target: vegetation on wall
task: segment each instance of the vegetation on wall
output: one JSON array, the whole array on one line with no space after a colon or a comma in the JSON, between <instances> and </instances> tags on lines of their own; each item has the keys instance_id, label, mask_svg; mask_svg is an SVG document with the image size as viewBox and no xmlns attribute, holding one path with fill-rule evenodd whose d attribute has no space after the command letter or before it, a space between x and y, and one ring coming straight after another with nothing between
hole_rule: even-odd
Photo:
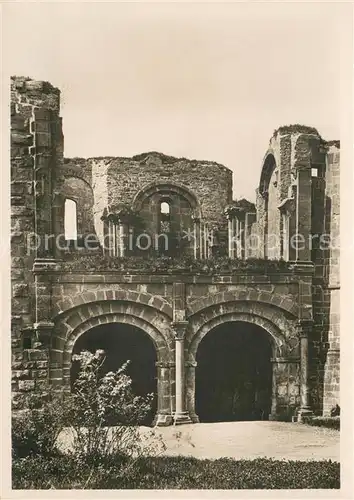
<instances>
[{"instance_id":1,"label":"vegetation on wall","mask_svg":"<svg viewBox=\"0 0 354 500\"><path fill-rule=\"evenodd\" d=\"M228 258L219 256L204 260L199 260L195 259L191 256L170 257L166 256L146 257L131 256L123 257L112 257L100 255L89 255L71 254L68 259L62 262L60 266L60 271L105 271L112 270L127 273L153 273L170 274L187 273L211 275L218 274L228 274L236 272L256 272L264 274L290 271L294 264L283 260L248 259L246 260Z\"/></svg>"},{"instance_id":2,"label":"vegetation on wall","mask_svg":"<svg viewBox=\"0 0 354 500\"><path fill-rule=\"evenodd\" d=\"M304 125L298 124L290 124L292 125L288 125L282 126L275 130L272 137L276 137L279 133L281 135L294 134L298 133L301 134L309 134L320 135L316 128Z\"/></svg>"}]
</instances>

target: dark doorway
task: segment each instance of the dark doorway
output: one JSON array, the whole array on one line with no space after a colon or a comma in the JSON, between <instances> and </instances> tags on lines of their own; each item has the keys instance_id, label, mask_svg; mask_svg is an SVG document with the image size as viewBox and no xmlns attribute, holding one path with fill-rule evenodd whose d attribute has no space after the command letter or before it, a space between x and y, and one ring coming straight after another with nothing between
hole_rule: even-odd
<instances>
[{"instance_id":1,"label":"dark doorway","mask_svg":"<svg viewBox=\"0 0 354 500\"><path fill-rule=\"evenodd\" d=\"M132 378L132 388L135 395L142 396L151 393L155 394L152 410L148 417L142 424L150 426L156 413L157 397L156 350L150 337L142 330L134 326L117 323L102 325L93 328L81 336L77 341L73 350L73 354L77 354L84 350L94 352L98 349L104 349L106 358L101 372L105 373L119 369L126 361L131 360L126 373ZM77 362L73 362L71 369L71 383L77 378L78 369Z\"/></svg>"},{"instance_id":2,"label":"dark doorway","mask_svg":"<svg viewBox=\"0 0 354 500\"><path fill-rule=\"evenodd\" d=\"M230 322L219 326L210 331L202 340L197 350L196 385L196 412L201 422L231 421L244 420L267 420L270 412L271 402L272 372L271 357L272 351L269 333L256 325L244 322Z\"/></svg>"}]
</instances>

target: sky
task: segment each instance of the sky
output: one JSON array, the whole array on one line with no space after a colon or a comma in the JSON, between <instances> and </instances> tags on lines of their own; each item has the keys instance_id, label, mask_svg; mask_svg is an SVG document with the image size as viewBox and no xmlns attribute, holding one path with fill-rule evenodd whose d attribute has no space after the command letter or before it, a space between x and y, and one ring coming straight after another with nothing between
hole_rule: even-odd
<instances>
[{"instance_id":1,"label":"sky","mask_svg":"<svg viewBox=\"0 0 354 500\"><path fill-rule=\"evenodd\" d=\"M316 127L326 140L339 139L340 94L339 54L341 50L341 28L346 14L340 4L238 3L29 3L3 4L3 42L6 70L9 74L49 81L61 90L61 115L63 119L65 157L130 156L149 151L158 151L172 156L218 161L234 171L234 198L245 197L254 201L263 158L274 130L282 125L298 123Z\"/></svg>"}]
</instances>

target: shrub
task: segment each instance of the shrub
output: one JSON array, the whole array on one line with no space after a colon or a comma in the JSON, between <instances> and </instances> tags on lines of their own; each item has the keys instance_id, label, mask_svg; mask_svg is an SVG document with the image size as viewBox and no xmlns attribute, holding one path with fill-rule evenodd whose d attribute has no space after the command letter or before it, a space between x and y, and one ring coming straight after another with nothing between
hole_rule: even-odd
<instances>
[{"instance_id":1,"label":"shrub","mask_svg":"<svg viewBox=\"0 0 354 500\"><path fill-rule=\"evenodd\" d=\"M91 464L99 463L113 455L120 455L133 458L163 447L162 441L157 442L152 431L142 436L137 426L144 420L151 409L152 394L145 397L135 396L132 390L132 379L125 373L128 362L115 372L110 372L103 375L102 369L105 359L104 351L98 350L95 354L85 351L78 355L73 355L73 361L78 362L80 366L78 376L73 386L72 394L65 399L64 406L64 424L71 438L71 446L68 451L78 459Z\"/></svg>"},{"instance_id":2,"label":"shrub","mask_svg":"<svg viewBox=\"0 0 354 500\"><path fill-rule=\"evenodd\" d=\"M63 415L61 410L62 406L58 402L55 397L49 394L49 400L45 400L42 395L34 393L27 400L27 409L14 413L12 417L12 453L13 457L24 457L36 455L51 456L57 452L56 442L59 434L63 426Z\"/></svg>"},{"instance_id":3,"label":"shrub","mask_svg":"<svg viewBox=\"0 0 354 500\"><path fill-rule=\"evenodd\" d=\"M308 416L304 416L301 421L305 424L313 426L324 427L333 429L340 430L340 416L330 417L313 416L315 417Z\"/></svg>"}]
</instances>

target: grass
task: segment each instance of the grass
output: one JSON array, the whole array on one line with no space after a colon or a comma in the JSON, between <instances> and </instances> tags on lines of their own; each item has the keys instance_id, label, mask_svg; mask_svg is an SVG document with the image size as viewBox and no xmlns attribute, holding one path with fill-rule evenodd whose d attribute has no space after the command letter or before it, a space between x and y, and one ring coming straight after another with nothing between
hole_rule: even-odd
<instances>
[{"instance_id":1,"label":"grass","mask_svg":"<svg viewBox=\"0 0 354 500\"><path fill-rule=\"evenodd\" d=\"M223 458L215 460L204 460L188 457L142 457L131 466L120 457L101 461L95 468L66 456L61 455L50 459L42 457L30 457L13 460L13 489L158 489L340 489L340 463L329 461L284 461L270 459L238 460Z\"/></svg>"}]
</instances>

